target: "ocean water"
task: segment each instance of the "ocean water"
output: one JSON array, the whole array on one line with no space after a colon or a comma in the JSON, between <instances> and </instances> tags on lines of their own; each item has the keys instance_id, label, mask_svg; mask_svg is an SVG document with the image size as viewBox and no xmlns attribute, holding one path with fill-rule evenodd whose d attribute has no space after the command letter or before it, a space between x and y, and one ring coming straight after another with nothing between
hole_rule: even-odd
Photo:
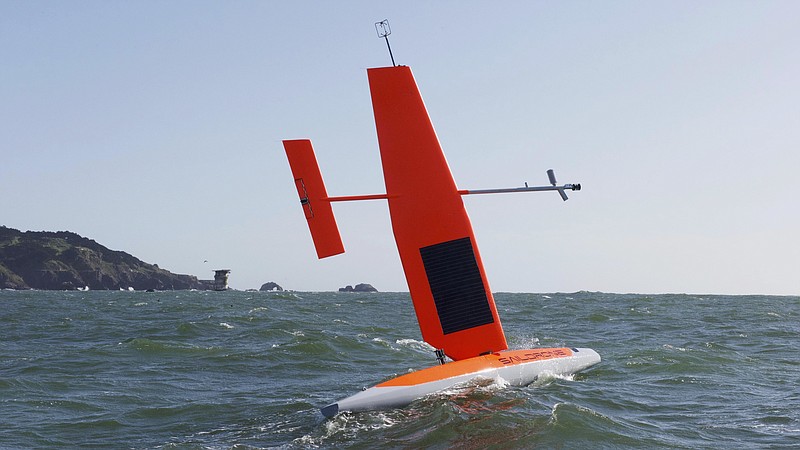
<instances>
[{"instance_id":1,"label":"ocean water","mask_svg":"<svg viewBox=\"0 0 800 450\"><path fill-rule=\"evenodd\" d=\"M566 294L496 294L498 307L511 348L583 346L598 350L604 362L572 378L541 379L526 388L483 382L424 398L403 409L361 413L345 413L327 421L317 408L396 375L437 364L431 348L421 340L408 294L209 292L82 292L0 291L0 448L164 448L169 449L350 448L799 448L800 436L800 297L681 295L625 295L585 292Z\"/></svg>"}]
</instances>

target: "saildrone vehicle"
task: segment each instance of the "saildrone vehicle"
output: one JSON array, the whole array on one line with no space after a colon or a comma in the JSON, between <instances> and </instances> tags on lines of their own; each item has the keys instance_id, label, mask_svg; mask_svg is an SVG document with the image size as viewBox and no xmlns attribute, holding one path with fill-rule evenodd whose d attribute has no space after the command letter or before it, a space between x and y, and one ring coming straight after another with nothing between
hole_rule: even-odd
<instances>
[{"instance_id":1,"label":"saildrone vehicle","mask_svg":"<svg viewBox=\"0 0 800 450\"><path fill-rule=\"evenodd\" d=\"M394 66L367 69L386 190L385 194L346 196L328 196L310 139L283 141L301 203L319 259L343 253L344 248L331 206L333 202L367 200L387 200L394 236L423 339L434 347L440 364L393 378L321 408L322 415L331 417L342 411L359 411L404 407L420 397L480 378L502 379L511 385L526 386L543 374L570 375L588 368L600 362L599 354L589 348L544 348L509 350L484 269L471 224L462 200L463 195L510 192L557 191L565 201L568 190L580 190L580 184L557 185L554 173L548 170L550 186L479 190L461 190L457 188L410 68Z\"/></svg>"}]
</instances>

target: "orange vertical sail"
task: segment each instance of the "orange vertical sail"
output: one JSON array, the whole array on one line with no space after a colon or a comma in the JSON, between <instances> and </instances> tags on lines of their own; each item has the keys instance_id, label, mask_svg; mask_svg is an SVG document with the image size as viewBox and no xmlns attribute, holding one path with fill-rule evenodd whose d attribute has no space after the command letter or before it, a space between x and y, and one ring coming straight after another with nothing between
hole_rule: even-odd
<instances>
[{"instance_id":1,"label":"orange vertical sail","mask_svg":"<svg viewBox=\"0 0 800 450\"><path fill-rule=\"evenodd\" d=\"M424 340L436 348L441 348L451 359L458 360L507 349L507 344L475 240L471 224L410 69L404 66L368 69L368 75L388 201L394 235Z\"/></svg>"}]
</instances>

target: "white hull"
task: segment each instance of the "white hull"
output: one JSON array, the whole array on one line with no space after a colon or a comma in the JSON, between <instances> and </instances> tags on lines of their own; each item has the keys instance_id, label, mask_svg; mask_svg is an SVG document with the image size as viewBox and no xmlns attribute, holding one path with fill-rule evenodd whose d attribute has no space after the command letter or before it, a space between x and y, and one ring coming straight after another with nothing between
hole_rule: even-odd
<instances>
[{"instance_id":1,"label":"white hull","mask_svg":"<svg viewBox=\"0 0 800 450\"><path fill-rule=\"evenodd\" d=\"M421 397L479 378L494 379L501 378L510 385L523 386L533 383L542 375L570 375L586 369L602 361L599 354L592 349L584 348L571 349L570 355L541 358L525 358L526 351L519 351L502 352L455 362L426 369L385 382L329 405L321 409L323 415L331 417L342 411L356 411L375 410L402 407ZM437 373L425 378L425 371L435 371L454 375L445 378L435 379ZM457 367L447 370L442 369L452 365L469 366L470 372L464 373ZM554 349L537 349L529 351L531 355ZM413 376L414 380L401 381ZM509 356L522 354L522 357ZM421 380L425 381L410 384Z\"/></svg>"}]
</instances>

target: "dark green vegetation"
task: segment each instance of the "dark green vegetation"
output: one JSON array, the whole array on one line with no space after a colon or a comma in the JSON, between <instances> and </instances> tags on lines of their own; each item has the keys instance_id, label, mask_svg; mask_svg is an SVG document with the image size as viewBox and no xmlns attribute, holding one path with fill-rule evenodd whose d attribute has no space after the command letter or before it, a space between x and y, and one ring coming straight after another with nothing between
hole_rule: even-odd
<instances>
[{"instance_id":1,"label":"dark green vegetation","mask_svg":"<svg viewBox=\"0 0 800 450\"><path fill-rule=\"evenodd\" d=\"M146 263L125 252L111 250L90 239L68 231L50 232L23 232L0 225L0 288L19 289L68 290L88 287L93 290L104 289L122 289L133 288L137 290L190 289L205 289L195 276L174 274L155 265Z\"/></svg>"}]
</instances>

